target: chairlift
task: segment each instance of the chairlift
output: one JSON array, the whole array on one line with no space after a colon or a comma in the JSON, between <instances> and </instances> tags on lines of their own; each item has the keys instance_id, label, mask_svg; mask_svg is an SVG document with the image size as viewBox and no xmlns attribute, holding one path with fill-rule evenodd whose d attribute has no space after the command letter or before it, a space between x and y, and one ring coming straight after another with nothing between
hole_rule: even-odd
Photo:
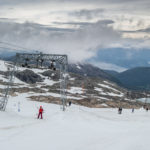
<instances>
[{"instance_id":1,"label":"chairlift","mask_svg":"<svg viewBox=\"0 0 150 150\"><path fill-rule=\"evenodd\" d=\"M42 59L40 60L41 64L41 68L43 65L44 59Z\"/></svg>"},{"instance_id":2,"label":"chairlift","mask_svg":"<svg viewBox=\"0 0 150 150\"><path fill-rule=\"evenodd\" d=\"M28 66L28 61L31 59L27 58L26 57L25 62L23 65L22 63L22 67L25 67L30 68L29 64Z\"/></svg>"},{"instance_id":3,"label":"chairlift","mask_svg":"<svg viewBox=\"0 0 150 150\"><path fill-rule=\"evenodd\" d=\"M82 88L82 92L85 93L85 90L84 83L83 81Z\"/></svg>"},{"instance_id":4,"label":"chairlift","mask_svg":"<svg viewBox=\"0 0 150 150\"><path fill-rule=\"evenodd\" d=\"M10 67L7 67L7 70L10 71Z\"/></svg>"},{"instance_id":5,"label":"chairlift","mask_svg":"<svg viewBox=\"0 0 150 150\"><path fill-rule=\"evenodd\" d=\"M56 69L55 64L54 66L55 60L52 60L50 63L49 69L51 69L55 71Z\"/></svg>"},{"instance_id":6,"label":"chairlift","mask_svg":"<svg viewBox=\"0 0 150 150\"><path fill-rule=\"evenodd\" d=\"M38 69L39 62L39 58L37 58L36 61L36 66Z\"/></svg>"}]
</instances>

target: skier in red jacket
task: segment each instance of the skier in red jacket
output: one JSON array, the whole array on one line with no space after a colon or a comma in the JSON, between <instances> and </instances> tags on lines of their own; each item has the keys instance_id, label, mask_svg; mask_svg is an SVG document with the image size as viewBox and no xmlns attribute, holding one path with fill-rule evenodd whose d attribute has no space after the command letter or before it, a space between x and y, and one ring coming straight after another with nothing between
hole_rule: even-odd
<instances>
[{"instance_id":1,"label":"skier in red jacket","mask_svg":"<svg viewBox=\"0 0 150 150\"><path fill-rule=\"evenodd\" d=\"M43 109L41 105L39 109L38 120L41 115L41 119L43 119L42 113L43 115Z\"/></svg>"}]
</instances>

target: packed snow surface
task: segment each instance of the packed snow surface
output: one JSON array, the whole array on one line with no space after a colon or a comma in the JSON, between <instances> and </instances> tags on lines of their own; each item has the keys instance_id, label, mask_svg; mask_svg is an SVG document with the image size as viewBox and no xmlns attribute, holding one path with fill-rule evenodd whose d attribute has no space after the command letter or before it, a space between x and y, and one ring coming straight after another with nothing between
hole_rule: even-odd
<instances>
[{"instance_id":1,"label":"packed snow surface","mask_svg":"<svg viewBox=\"0 0 150 150\"><path fill-rule=\"evenodd\" d=\"M150 112L146 112L142 109L138 110L131 114L131 110L124 110L122 115L117 114L117 109L103 109L89 108L73 105L71 107L67 107L67 110L64 112L61 110L59 105L50 104L31 101L26 97L30 96L26 94L22 94L17 97L10 97L7 107L6 112L0 112L0 149L3 150L149 150L150 144L149 140L150 126ZM39 120L35 118L37 118L38 108L42 105L44 109L44 120ZM18 108L20 108L21 112L18 112Z\"/></svg>"}]
</instances>

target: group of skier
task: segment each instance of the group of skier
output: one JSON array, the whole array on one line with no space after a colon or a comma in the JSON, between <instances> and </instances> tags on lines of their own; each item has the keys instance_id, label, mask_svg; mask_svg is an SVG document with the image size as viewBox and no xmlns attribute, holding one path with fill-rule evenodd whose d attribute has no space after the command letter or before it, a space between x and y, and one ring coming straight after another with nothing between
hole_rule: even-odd
<instances>
[{"instance_id":1,"label":"group of skier","mask_svg":"<svg viewBox=\"0 0 150 150\"><path fill-rule=\"evenodd\" d=\"M122 107L119 107L118 110L118 114L122 114ZM147 107L145 108L144 108L148 113L149 108ZM132 108L132 113L134 113L134 108Z\"/></svg>"},{"instance_id":2,"label":"group of skier","mask_svg":"<svg viewBox=\"0 0 150 150\"><path fill-rule=\"evenodd\" d=\"M38 116L37 118L39 119L43 119L43 113L44 111L42 106L40 106ZM122 107L119 107L118 110L118 114L122 114L122 109L123 111ZM70 105L68 106L71 106L72 102L70 100L68 104ZM147 107L145 108L148 113L149 108ZM134 108L132 108L132 113L134 113Z\"/></svg>"}]
</instances>

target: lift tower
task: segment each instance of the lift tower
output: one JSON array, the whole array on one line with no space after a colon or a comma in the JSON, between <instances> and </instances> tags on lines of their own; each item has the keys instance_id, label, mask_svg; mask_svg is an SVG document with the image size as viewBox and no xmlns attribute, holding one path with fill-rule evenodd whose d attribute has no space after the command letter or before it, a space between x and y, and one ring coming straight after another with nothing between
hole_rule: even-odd
<instances>
[{"instance_id":1,"label":"lift tower","mask_svg":"<svg viewBox=\"0 0 150 150\"><path fill-rule=\"evenodd\" d=\"M6 86L4 97L0 100L0 110L2 110L4 111L6 107L8 99L8 97L11 85L12 85L15 72L17 66L21 66L29 68L39 68L39 63L42 70L43 68L44 70L43 65L44 64L47 66L50 62L52 63L49 68L50 69L52 69L53 65L54 62L58 64L60 69L60 92L62 104L62 108L64 112L65 111L67 99L67 73L68 63L68 59L67 55L48 54L38 53L17 53L16 56L14 66L12 70L10 72L10 76L8 84L7 88Z\"/></svg>"},{"instance_id":2,"label":"lift tower","mask_svg":"<svg viewBox=\"0 0 150 150\"><path fill-rule=\"evenodd\" d=\"M15 64L10 64L8 67L7 75L8 81L6 86L2 93L2 98L0 100L0 109L1 111L5 111L9 96L10 91L13 83L14 81L14 76L16 69L17 69Z\"/></svg>"}]
</instances>

